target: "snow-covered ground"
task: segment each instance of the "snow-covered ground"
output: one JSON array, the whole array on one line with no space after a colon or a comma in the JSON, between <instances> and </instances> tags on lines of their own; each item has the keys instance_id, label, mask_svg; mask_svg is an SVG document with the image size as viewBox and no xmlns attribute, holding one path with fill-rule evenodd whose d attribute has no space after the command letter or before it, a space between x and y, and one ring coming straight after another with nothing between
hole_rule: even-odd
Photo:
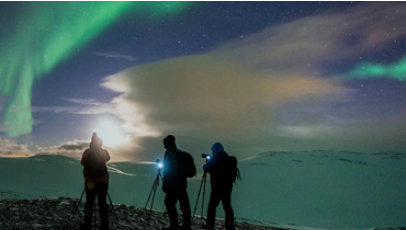
<instances>
[{"instance_id":1,"label":"snow-covered ground","mask_svg":"<svg viewBox=\"0 0 406 230\"><path fill-rule=\"evenodd\" d=\"M263 153L249 159L240 160L239 165L243 181L238 181L233 192L233 205L237 219L283 227L292 226L327 229L358 229L406 226L406 154L364 154L348 152L313 151L302 152L271 152ZM78 160L60 156L36 156L28 158L0 158L0 198L17 199L28 199L64 197L79 198L83 189L82 168ZM155 166L150 164L120 162L109 164L110 172L110 183L109 194L115 204L135 205L136 207L143 208L157 173ZM189 180L188 190L193 210L201 181L201 173L196 177ZM153 209L164 211L163 194L159 186ZM199 169L204 160L196 155L195 161ZM205 202L207 207L210 186L206 190ZM223 217L222 207L218 207L218 216ZM200 216L200 203L196 213Z\"/></svg>"}]
</instances>

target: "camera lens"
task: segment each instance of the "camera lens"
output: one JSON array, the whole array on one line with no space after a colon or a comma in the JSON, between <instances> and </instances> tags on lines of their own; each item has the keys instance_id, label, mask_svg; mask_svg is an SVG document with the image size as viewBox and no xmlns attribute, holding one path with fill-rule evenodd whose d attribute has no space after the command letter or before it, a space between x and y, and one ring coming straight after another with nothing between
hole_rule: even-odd
<instances>
[{"instance_id":1,"label":"camera lens","mask_svg":"<svg viewBox=\"0 0 406 230\"><path fill-rule=\"evenodd\" d=\"M204 159L209 160L212 158L211 155L206 154L202 154L202 158L206 158Z\"/></svg>"}]
</instances>

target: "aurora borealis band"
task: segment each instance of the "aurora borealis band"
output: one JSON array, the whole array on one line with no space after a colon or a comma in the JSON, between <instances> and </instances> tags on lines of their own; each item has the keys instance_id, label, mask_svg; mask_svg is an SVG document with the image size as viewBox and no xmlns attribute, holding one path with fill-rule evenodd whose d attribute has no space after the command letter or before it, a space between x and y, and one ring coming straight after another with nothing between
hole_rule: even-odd
<instances>
[{"instance_id":1,"label":"aurora borealis band","mask_svg":"<svg viewBox=\"0 0 406 230\"><path fill-rule=\"evenodd\" d=\"M117 19L126 14L140 14L146 20L154 20L180 11L188 4L180 2L156 3L128 2L74 2L30 3L18 3L17 18L2 25L2 36L0 40L0 52L2 59L0 63L0 95L5 95L6 97L3 107L3 122L8 136L17 136L31 132L33 123L31 108L31 102L32 88L35 81L40 79L58 65L61 61L65 60L98 36L107 28L113 24Z\"/></svg>"},{"instance_id":2,"label":"aurora borealis band","mask_svg":"<svg viewBox=\"0 0 406 230\"><path fill-rule=\"evenodd\" d=\"M370 78L385 77L392 78L398 80L406 80L406 57L403 57L402 59L397 62L393 64L387 65L368 63L363 63L357 64L355 68L348 74L348 77L353 78Z\"/></svg>"}]
</instances>

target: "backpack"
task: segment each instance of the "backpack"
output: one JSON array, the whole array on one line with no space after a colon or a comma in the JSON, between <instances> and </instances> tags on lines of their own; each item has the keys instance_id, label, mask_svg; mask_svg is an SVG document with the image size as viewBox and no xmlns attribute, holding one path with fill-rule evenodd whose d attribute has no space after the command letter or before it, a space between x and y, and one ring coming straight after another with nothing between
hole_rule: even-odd
<instances>
[{"instance_id":1,"label":"backpack","mask_svg":"<svg viewBox=\"0 0 406 230\"><path fill-rule=\"evenodd\" d=\"M241 180L240 172L237 166L238 162L236 157L232 156L228 156L225 162L225 178L227 182L234 183L236 182L236 179L240 179Z\"/></svg>"},{"instance_id":2,"label":"backpack","mask_svg":"<svg viewBox=\"0 0 406 230\"><path fill-rule=\"evenodd\" d=\"M95 178L105 176L107 172L107 169L106 162L103 155L103 150L88 149L89 153L86 159L84 171L88 176Z\"/></svg>"},{"instance_id":3,"label":"backpack","mask_svg":"<svg viewBox=\"0 0 406 230\"><path fill-rule=\"evenodd\" d=\"M194 177L196 174L196 168L194 162L194 160L191 154L181 151L183 156L182 155L183 161L184 175L187 177Z\"/></svg>"}]
</instances>

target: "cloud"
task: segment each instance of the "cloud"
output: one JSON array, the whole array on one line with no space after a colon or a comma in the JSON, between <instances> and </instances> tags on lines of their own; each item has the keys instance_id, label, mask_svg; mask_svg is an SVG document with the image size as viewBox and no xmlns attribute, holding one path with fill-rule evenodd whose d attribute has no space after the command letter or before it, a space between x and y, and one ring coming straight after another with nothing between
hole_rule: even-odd
<instances>
[{"instance_id":1,"label":"cloud","mask_svg":"<svg viewBox=\"0 0 406 230\"><path fill-rule=\"evenodd\" d=\"M159 141L144 141L150 138L160 138L169 133L175 134L194 151L205 151L213 141L221 141L231 145L234 152L258 152L274 146L276 140L284 144L284 148L290 148L289 139L282 140L278 132L282 130L285 134L309 138L316 141L329 129L321 125L313 124L309 126L302 124L293 125L276 123L277 111L284 106L304 103L322 106L346 100L353 92L332 76L325 76L324 63L350 60L359 55L377 51L393 40L402 36L406 26L401 19L406 17L406 5L384 4L367 4L342 12L330 12L307 17L269 28L240 40L231 41L206 54L185 56L136 66L106 78L102 85L121 94L112 101L116 106L115 112L125 123L126 130L131 132L140 147L145 144L149 147ZM313 114L319 118L327 114ZM393 31L393 26L399 30Z\"/></svg>"},{"instance_id":2,"label":"cloud","mask_svg":"<svg viewBox=\"0 0 406 230\"><path fill-rule=\"evenodd\" d=\"M134 57L133 56L120 54L116 53L111 53L97 52L93 52L95 55L100 56L107 58L114 58L123 59L129 61L135 61L138 59Z\"/></svg>"},{"instance_id":3,"label":"cloud","mask_svg":"<svg viewBox=\"0 0 406 230\"><path fill-rule=\"evenodd\" d=\"M75 106L32 106L30 110L34 113L46 112L59 113L63 113L83 115L90 115L110 113L114 112L115 104L109 103L99 102L93 99L79 99L67 98L66 101L76 104Z\"/></svg>"},{"instance_id":4,"label":"cloud","mask_svg":"<svg viewBox=\"0 0 406 230\"><path fill-rule=\"evenodd\" d=\"M18 155L29 154L31 153L26 145L20 144L17 143L12 140L4 138L0 138L0 147L1 145L0 151L0 155Z\"/></svg>"},{"instance_id":5,"label":"cloud","mask_svg":"<svg viewBox=\"0 0 406 230\"><path fill-rule=\"evenodd\" d=\"M27 143L21 144L16 142L16 140L8 138L0 138L0 156L29 156L42 154L53 155L62 155L75 158L80 159L81 156L85 148L89 147L89 142L81 140L75 140L69 141L60 145L45 147L41 147L33 144Z\"/></svg>"},{"instance_id":6,"label":"cloud","mask_svg":"<svg viewBox=\"0 0 406 230\"><path fill-rule=\"evenodd\" d=\"M35 113L49 112L58 113L75 113L79 110L78 109L77 107L65 106L32 106L31 109L32 112Z\"/></svg>"},{"instance_id":7,"label":"cloud","mask_svg":"<svg viewBox=\"0 0 406 230\"><path fill-rule=\"evenodd\" d=\"M76 104L89 105L99 105L103 103L100 102L95 101L97 100L91 99L87 99L71 98L65 98L66 101L71 102Z\"/></svg>"},{"instance_id":8,"label":"cloud","mask_svg":"<svg viewBox=\"0 0 406 230\"><path fill-rule=\"evenodd\" d=\"M78 150L82 151L89 146L89 143L87 142L81 141L77 141L75 142L69 142L61 145L56 148L59 150L65 150L67 151Z\"/></svg>"},{"instance_id":9,"label":"cloud","mask_svg":"<svg viewBox=\"0 0 406 230\"><path fill-rule=\"evenodd\" d=\"M32 152L33 154L60 155L71 157L78 159L80 159L85 149L89 147L90 140L72 140L58 145L46 147L40 147L36 146ZM134 159L134 153L133 149L138 146L133 142L128 141L118 146L114 147L109 147L103 146L109 153L111 157L110 161L113 162L122 161L132 159ZM151 155L144 155L143 159L151 159ZM160 151L159 154L153 155L157 157L160 155Z\"/></svg>"},{"instance_id":10,"label":"cloud","mask_svg":"<svg viewBox=\"0 0 406 230\"><path fill-rule=\"evenodd\" d=\"M248 65L274 71L310 71L319 72L320 65L344 59L357 58L361 55L365 55L375 52L396 40L405 36L406 24L402 22L406 16L406 5L402 4L373 3L352 8L345 11L328 12L303 18L281 25L267 28L260 32L250 36L243 40L239 39L226 45L215 51L221 57L242 62Z\"/></svg>"},{"instance_id":11,"label":"cloud","mask_svg":"<svg viewBox=\"0 0 406 230\"><path fill-rule=\"evenodd\" d=\"M78 140L74 140L63 143L59 145L46 147L39 147L37 146L33 152L33 154L40 155L44 154L47 155L61 155L71 157L78 159L80 159L84 150L89 146L89 142L88 141Z\"/></svg>"},{"instance_id":12,"label":"cloud","mask_svg":"<svg viewBox=\"0 0 406 230\"><path fill-rule=\"evenodd\" d=\"M331 132L331 127L327 126L315 125L305 125L307 126L301 125L297 125L299 126L283 126L279 127L278 134L278 135L283 136L297 138L309 138L318 137L322 135L329 134L327 133Z\"/></svg>"},{"instance_id":13,"label":"cloud","mask_svg":"<svg viewBox=\"0 0 406 230\"><path fill-rule=\"evenodd\" d=\"M195 124L208 128L207 134L213 133L212 127L216 127L218 134L234 133L236 127L258 125L269 115L268 111L279 104L283 104L292 101L313 98L324 95L340 94L340 86L333 80L297 74L269 74L242 67L237 63L228 63L211 55L206 55L171 59L148 65L141 66L130 69L108 78L103 85L117 91L121 90L121 86L117 86L117 81L122 81L123 85L133 87L119 98L115 99L112 103L125 104L119 113L126 114L128 109L139 111L128 112L132 114L141 114L143 118L136 121L134 125L149 123L149 129L158 132L167 132L177 127L191 131L196 128ZM125 120L131 119L127 114ZM112 79L114 85L109 84Z\"/></svg>"}]
</instances>

